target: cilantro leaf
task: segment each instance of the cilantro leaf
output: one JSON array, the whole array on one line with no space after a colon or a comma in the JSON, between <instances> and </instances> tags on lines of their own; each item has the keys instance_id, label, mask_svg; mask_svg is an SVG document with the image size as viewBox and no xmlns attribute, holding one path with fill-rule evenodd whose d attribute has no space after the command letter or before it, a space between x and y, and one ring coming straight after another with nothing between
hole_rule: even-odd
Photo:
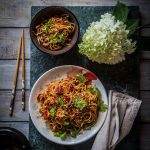
<instances>
[{"instance_id":1,"label":"cilantro leaf","mask_svg":"<svg viewBox=\"0 0 150 150\"><path fill-rule=\"evenodd\" d=\"M59 97L58 100L59 105L62 106L64 105L64 101L63 98Z\"/></svg>"},{"instance_id":2,"label":"cilantro leaf","mask_svg":"<svg viewBox=\"0 0 150 150\"><path fill-rule=\"evenodd\" d=\"M67 121L64 121L63 125L66 126L71 124Z\"/></svg>"},{"instance_id":3,"label":"cilantro leaf","mask_svg":"<svg viewBox=\"0 0 150 150\"><path fill-rule=\"evenodd\" d=\"M80 129L74 129L74 130L70 132L70 134L73 138L77 138L76 137L78 133L79 135Z\"/></svg>"},{"instance_id":4,"label":"cilantro leaf","mask_svg":"<svg viewBox=\"0 0 150 150\"><path fill-rule=\"evenodd\" d=\"M75 97L74 100L74 106L79 109L82 110L83 110L83 107L84 109L87 105L87 102L83 99L79 97Z\"/></svg>"},{"instance_id":5,"label":"cilantro leaf","mask_svg":"<svg viewBox=\"0 0 150 150\"><path fill-rule=\"evenodd\" d=\"M96 94L99 99L101 99L101 94L98 88L94 86L90 86L88 89L90 92Z\"/></svg>"},{"instance_id":6,"label":"cilantro leaf","mask_svg":"<svg viewBox=\"0 0 150 150\"><path fill-rule=\"evenodd\" d=\"M57 37L57 42L61 44L64 44L64 39L62 34L58 34Z\"/></svg>"},{"instance_id":7,"label":"cilantro leaf","mask_svg":"<svg viewBox=\"0 0 150 150\"><path fill-rule=\"evenodd\" d=\"M84 73L79 73L76 75L76 79L83 83L85 83L89 80L82 74Z\"/></svg>"},{"instance_id":8,"label":"cilantro leaf","mask_svg":"<svg viewBox=\"0 0 150 150\"><path fill-rule=\"evenodd\" d=\"M96 92L96 94L99 100L101 100L101 94L98 88L96 87L95 86Z\"/></svg>"},{"instance_id":9,"label":"cilantro leaf","mask_svg":"<svg viewBox=\"0 0 150 150\"><path fill-rule=\"evenodd\" d=\"M85 130L90 130L92 127L92 125L87 125L86 127L85 125Z\"/></svg>"},{"instance_id":10,"label":"cilantro leaf","mask_svg":"<svg viewBox=\"0 0 150 150\"><path fill-rule=\"evenodd\" d=\"M55 107L53 105L50 109L50 113L52 117L55 117L56 111Z\"/></svg>"},{"instance_id":11,"label":"cilantro leaf","mask_svg":"<svg viewBox=\"0 0 150 150\"><path fill-rule=\"evenodd\" d=\"M54 136L59 137L63 140L67 137L67 132L61 131L57 132L54 132L54 134L53 132Z\"/></svg>"},{"instance_id":12,"label":"cilantro leaf","mask_svg":"<svg viewBox=\"0 0 150 150\"><path fill-rule=\"evenodd\" d=\"M60 134L60 137L63 141L67 136L67 132L63 132Z\"/></svg>"},{"instance_id":13,"label":"cilantro leaf","mask_svg":"<svg viewBox=\"0 0 150 150\"><path fill-rule=\"evenodd\" d=\"M95 87L94 86L90 86L88 89L89 92L94 93L95 93Z\"/></svg>"},{"instance_id":14,"label":"cilantro leaf","mask_svg":"<svg viewBox=\"0 0 150 150\"><path fill-rule=\"evenodd\" d=\"M51 23L48 21L45 25L46 29L47 33L48 31L51 27Z\"/></svg>"},{"instance_id":15,"label":"cilantro leaf","mask_svg":"<svg viewBox=\"0 0 150 150\"><path fill-rule=\"evenodd\" d=\"M105 103L101 100L99 104L100 110L101 112L105 112L107 110L108 106L105 104L103 104Z\"/></svg>"},{"instance_id":16,"label":"cilantro leaf","mask_svg":"<svg viewBox=\"0 0 150 150\"><path fill-rule=\"evenodd\" d=\"M105 112L107 108L107 105L105 104L104 103L101 99L101 94L98 88L94 86L92 86L88 88L89 91L97 95L98 99L98 106L100 111Z\"/></svg>"}]
</instances>

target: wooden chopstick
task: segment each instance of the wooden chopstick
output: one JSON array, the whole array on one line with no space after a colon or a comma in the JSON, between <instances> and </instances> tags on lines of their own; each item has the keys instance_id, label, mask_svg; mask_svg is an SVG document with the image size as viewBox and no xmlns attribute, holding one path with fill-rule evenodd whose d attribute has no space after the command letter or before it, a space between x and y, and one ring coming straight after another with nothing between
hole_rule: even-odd
<instances>
[{"instance_id":1,"label":"wooden chopstick","mask_svg":"<svg viewBox=\"0 0 150 150\"><path fill-rule=\"evenodd\" d=\"M25 109L25 58L24 45L24 31L23 29L22 40L22 108L23 112Z\"/></svg>"},{"instance_id":2,"label":"wooden chopstick","mask_svg":"<svg viewBox=\"0 0 150 150\"><path fill-rule=\"evenodd\" d=\"M20 45L18 49L17 59L16 64L16 68L15 73L13 79L13 84L11 99L9 110L10 110L10 116L12 116L13 115L14 103L16 92L16 88L18 75L19 67L20 60L21 46L23 33L22 31L22 36L20 38Z\"/></svg>"}]
</instances>

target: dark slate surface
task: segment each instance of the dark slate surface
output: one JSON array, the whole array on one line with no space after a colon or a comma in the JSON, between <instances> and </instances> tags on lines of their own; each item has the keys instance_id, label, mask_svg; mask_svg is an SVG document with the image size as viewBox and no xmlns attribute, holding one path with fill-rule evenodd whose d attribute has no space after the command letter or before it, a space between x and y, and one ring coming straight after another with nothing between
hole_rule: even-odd
<instances>
[{"instance_id":1,"label":"dark slate surface","mask_svg":"<svg viewBox=\"0 0 150 150\"><path fill-rule=\"evenodd\" d=\"M30 81L31 89L35 82L43 73L52 68L56 66L63 65L78 65L86 68L90 70L96 74L100 79L106 88L107 92L111 89L125 93L129 94L134 97L138 98L139 82L139 62L138 49L134 54L128 55L126 61L123 62L116 65L109 65L94 63L90 61L84 56L80 55L78 52L78 48L76 45L70 52L57 56L52 56L44 53L36 49L36 48L31 41L31 58ZM79 150L77 149L86 150L90 150L93 142L94 138L91 139L85 143L74 146L65 146L56 144L47 140L38 133L30 119L29 128L29 139L33 150ZM110 12L112 9L112 7L106 7L108 6L103 7L97 6L98 7L88 6L76 6L74 7L66 7L74 13L78 20L80 25L80 34L79 43L81 40L81 38L86 29L90 24L91 22L96 21L100 19L100 15L106 12ZM139 128L138 121L135 121L133 128L129 135L117 146L116 150L130 150L128 149L137 150L138 148L139 139L138 128ZM32 17L40 10L45 7L36 6L32 7L31 15ZM131 7L132 13L130 14L138 14L138 7Z\"/></svg>"}]
</instances>

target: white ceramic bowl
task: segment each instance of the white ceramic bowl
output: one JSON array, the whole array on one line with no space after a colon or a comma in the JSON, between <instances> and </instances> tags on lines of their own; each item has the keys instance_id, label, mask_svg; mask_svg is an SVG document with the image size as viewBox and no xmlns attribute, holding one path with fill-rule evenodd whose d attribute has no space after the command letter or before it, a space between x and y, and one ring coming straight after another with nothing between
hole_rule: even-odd
<instances>
[{"instance_id":1,"label":"white ceramic bowl","mask_svg":"<svg viewBox=\"0 0 150 150\"><path fill-rule=\"evenodd\" d=\"M56 67L44 73L35 83L31 91L29 99L29 112L34 125L35 125L36 129L47 139L51 141L59 144L68 145L73 145L81 143L89 139L95 135L101 128L106 118L107 112L99 112L99 113L96 124L90 129L92 130L86 130L75 138L69 137L64 140L62 140L58 137L55 137L52 132L52 131L49 130L46 124L40 116L40 114L38 111L38 104L36 99L37 95L44 87L47 83L51 83L50 82L59 78L62 78L66 76L68 72L76 70L81 70L86 73L87 72L96 77L97 78L94 80L92 80L92 84L96 85L96 86L100 91L102 95L102 99L106 105L108 102L106 91L104 87L101 82L93 73L86 69L78 66L69 65L65 65L63 66Z\"/></svg>"}]
</instances>

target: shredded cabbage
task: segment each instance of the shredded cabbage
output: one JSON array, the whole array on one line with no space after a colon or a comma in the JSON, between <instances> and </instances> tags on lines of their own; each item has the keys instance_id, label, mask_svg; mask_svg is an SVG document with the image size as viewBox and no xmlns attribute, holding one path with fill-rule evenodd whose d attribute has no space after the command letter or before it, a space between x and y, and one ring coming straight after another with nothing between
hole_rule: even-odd
<instances>
[{"instance_id":1,"label":"shredded cabbage","mask_svg":"<svg viewBox=\"0 0 150 150\"><path fill-rule=\"evenodd\" d=\"M115 64L125 60L125 53L130 54L134 52L135 48L136 42L132 42L132 40L130 39L128 39L128 35L129 31L127 29L126 31L126 26L123 22L118 20L116 21L114 16L113 15L109 13L105 13L104 15L101 15L101 17L100 21L92 22L91 24L86 31L83 36L82 41L78 46L79 46L79 52L82 54L87 56L90 60L100 63L111 64Z\"/></svg>"}]
</instances>

